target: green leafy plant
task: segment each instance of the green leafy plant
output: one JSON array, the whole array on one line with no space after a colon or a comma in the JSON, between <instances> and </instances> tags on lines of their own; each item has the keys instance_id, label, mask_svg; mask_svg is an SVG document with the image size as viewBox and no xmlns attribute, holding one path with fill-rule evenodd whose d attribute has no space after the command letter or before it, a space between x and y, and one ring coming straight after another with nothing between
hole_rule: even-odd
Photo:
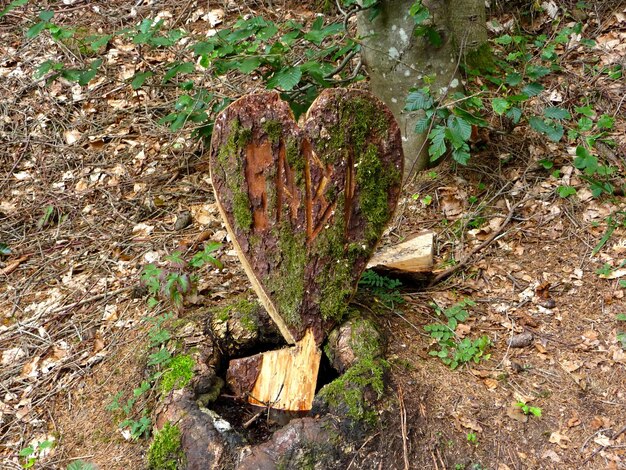
<instances>
[{"instance_id":1,"label":"green leafy plant","mask_svg":"<svg viewBox=\"0 0 626 470\"><path fill-rule=\"evenodd\" d=\"M192 293L197 277L189 273L208 264L221 268L223 264L213 255L222 245L215 242L209 242L204 246L203 250L195 254L188 263L184 260L181 252L176 251L164 257L167 264L164 268L160 268L153 264L146 265L142 270L141 281L147 288L150 295L149 306L154 307L158 302L158 297L166 300L178 308L182 306L185 296Z\"/></svg>"},{"instance_id":2,"label":"green leafy plant","mask_svg":"<svg viewBox=\"0 0 626 470\"><path fill-rule=\"evenodd\" d=\"M371 270L366 270L359 281L359 287L365 290L382 304L386 308L393 309L395 305L405 303L398 289L402 285L401 281L377 274L377 273Z\"/></svg>"},{"instance_id":3,"label":"green leafy plant","mask_svg":"<svg viewBox=\"0 0 626 470\"><path fill-rule=\"evenodd\" d=\"M0 18L1 18L13 10L21 6L23 6L27 4L29 0L15 0L11 2L6 6L6 7L1 10L0 11Z\"/></svg>"},{"instance_id":4,"label":"green leafy plant","mask_svg":"<svg viewBox=\"0 0 626 470\"><path fill-rule=\"evenodd\" d=\"M12 250L10 248L6 243L0 242L0 257L7 256L9 256L12 252Z\"/></svg>"},{"instance_id":5,"label":"green leafy plant","mask_svg":"<svg viewBox=\"0 0 626 470\"><path fill-rule=\"evenodd\" d=\"M37 444L29 446L22 449L18 454L21 460L22 468L27 469L33 467L37 461L43 451L53 448L55 444L54 441L49 440L45 440Z\"/></svg>"},{"instance_id":6,"label":"green leafy plant","mask_svg":"<svg viewBox=\"0 0 626 470\"><path fill-rule=\"evenodd\" d=\"M466 438L467 442L471 444L477 444L478 442L477 436L476 433L472 432L468 432Z\"/></svg>"},{"instance_id":7,"label":"green leafy plant","mask_svg":"<svg viewBox=\"0 0 626 470\"><path fill-rule=\"evenodd\" d=\"M514 405L520 408L524 415L532 415L536 417L541 417L542 415L542 408L538 407L531 406L521 401L519 401Z\"/></svg>"},{"instance_id":8,"label":"green leafy plant","mask_svg":"<svg viewBox=\"0 0 626 470\"><path fill-rule=\"evenodd\" d=\"M94 464L81 460L77 460L72 462L66 467L66 470L97 470L97 468Z\"/></svg>"},{"instance_id":9,"label":"green leafy plant","mask_svg":"<svg viewBox=\"0 0 626 470\"><path fill-rule=\"evenodd\" d=\"M431 304L438 316L442 316L446 318L446 323L438 322L426 325L424 328L436 342L437 349L430 351L429 354L440 358L444 364L448 365L451 369L455 369L461 365L471 362L477 363L490 357L486 352L491 343L488 337L485 335L473 340L469 338L458 339L455 330L459 324L464 322L469 318L470 314L467 308L475 306L474 302L468 299L466 299L455 304L447 309L442 309L435 304Z\"/></svg>"}]
</instances>

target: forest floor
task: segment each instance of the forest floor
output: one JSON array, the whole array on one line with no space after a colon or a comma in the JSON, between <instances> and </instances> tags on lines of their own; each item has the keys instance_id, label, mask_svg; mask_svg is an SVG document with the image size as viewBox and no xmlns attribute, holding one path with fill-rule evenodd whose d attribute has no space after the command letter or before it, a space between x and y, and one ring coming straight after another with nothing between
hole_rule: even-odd
<instances>
[{"instance_id":1,"label":"forest floor","mask_svg":"<svg viewBox=\"0 0 626 470\"><path fill-rule=\"evenodd\" d=\"M573 164L572 146L565 138L555 143L521 125L512 132L483 134L474 145L468 167L447 162L412 179L405 187L394 223L383 243L392 244L427 230L436 232L435 273L456 264L496 230L499 234L448 279L431 287L405 281L400 291L405 302L376 312L375 319L388 338L387 358L391 365L385 398L379 405L379 421L354 450L348 468L406 468L423 469L626 468L626 336L626 323L617 315L626 314L626 202L622 195L592 197L586 181ZM29 5L0 18L0 251L0 468L23 468L32 456L35 468L62 468L79 459L107 469L140 468L150 440L133 440L118 428L120 416L105 409L119 391L128 394L145 379L148 328L144 318L153 316L139 287L142 268L200 239L224 243L216 254L224 268L202 268L197 294L176 315L200 318L239 295L251 295L250 285L229 242L215 204L202 145L185 129L173 133L156 122L175 101L177 89L165 86L133 91L129 86L138 52L134 43L115 43L107 56L107 76L85 87L62 80L46 85L32 76L44 58L74 54L69 48L59 50L45 34L29 40L24 35L39 10ZM581 96L599 112L616 118L614 127L606 134L616 145L603 147L604 156L623 176L626 164L626 85L606 74L586 74L584 64L626 67L626 6L613 2L610 7L597 6L586 13L585 35L596 40L596 45L571 52L547 89L571 108ZM206 6L167 0L148 7L137 1L54 2L55 21L66 26L86 25L103 33L137 23L141 17L160 12L160 16L194 32L210 29ZM456 331L463 338L490 337L489 358L453 370L431 355L435 342L423 328L437 319L433 304L444 309L471 298L470 316ZM232 8L216 27L234 20L240 13L312 21L315 13L304 5L291 8L278 0L271 9L260 2ZM223 82L210 84L230 96L260 89L257 84ZM535 32L548 32L552 22L544 11L534 19ZM525 332L533 335L525 347L512 347L509 340ZM139 51L155 63L174 59L157 51ZM557 190L564 186L576 188L576 194L561 198ZM513 17L509 12L492 12L502 25ZM190 225L175 223L190 212ZM148 406L156 391L140 399ZM42 449L45 441L55 442L53 449ZM32 455L19 456L30 445Z\"/></svg>"}]
</instances>

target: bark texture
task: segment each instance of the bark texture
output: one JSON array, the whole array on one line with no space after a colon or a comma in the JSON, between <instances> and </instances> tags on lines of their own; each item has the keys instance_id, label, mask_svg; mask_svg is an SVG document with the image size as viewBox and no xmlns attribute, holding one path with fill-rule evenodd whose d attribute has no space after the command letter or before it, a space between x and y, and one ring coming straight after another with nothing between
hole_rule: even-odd
<instances>
[{"instance_id":1,"label":"bark texture","mask_svg":"<svg viewBox=\"0 0 626 470\"><path fill-rule=\"evenodd\" d=\"M319 346L329 330L342 318L360 276L396 206L400 190L403 162L400 132L392 114L382 102L367 92L356 90L335 89L322 92L298 127L287 104L275 92L247 96L233 103L217 117L210 152L211 174L217 202L240 258L263 304L288 342L295 343L311 330Z\"/></svg>"},{"instance_id":2,"label":"bark texture","mask_svg":"<svg viewBox=\"0 0 626 470\"><path fill-rule=\"evenodd\" d=\"M388 105L398 121L402 134L405 159L405 177L411 170L420 171L429 165L425 134L417 134L414 130L416 122L421 116L420 112L407 113L403 111L408 93L412 87L424 87L426 76L431 80L431 88L435 96L450 94L463 87L457 67L458 62L469 53L480 49L487 42L487 31L485 25L485 6L483 0L424 0L423 4L429 8L432 17L431 24L439 33L443 43L438 47L433 46L426 38L415 36L416 21L408 14L414 0L380 0L381 13L371 21L367 10L358 15L358 33L363 39L362 56L370 77L372 92Z\"/></svg>"}]
</instances>

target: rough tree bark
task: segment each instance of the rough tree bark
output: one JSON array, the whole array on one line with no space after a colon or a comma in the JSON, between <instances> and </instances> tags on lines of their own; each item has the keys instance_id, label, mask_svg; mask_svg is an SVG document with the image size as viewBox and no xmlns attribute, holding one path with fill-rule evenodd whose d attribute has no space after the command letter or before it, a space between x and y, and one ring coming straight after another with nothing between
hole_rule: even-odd
<instances>
[{"instance_id":1,"label":"rough tree bark","mask_svg":"<svg viewBox=\"0 0 626 470\"><path fill-rule=\"evenodd\" d=\"M403 111L407 94L411 88L424 86L426 77L432 78L431 89L437 97L463 88L458 68L459 62L485 52L487 37L484 0L424 0L423 4L431 11L431 24L439 33L443 41L439 47L432 46L426 38L415 36L416 23L408 11L415 0L380 0L380 14L371 21L369 11L365 10L358 15L358 32L362 40L362 57L370 77L371 90L390 108L397 120L402 133L405 162L405 176L412 171L418 171L428 167L429 158L425 144L426 135L413 132L421 113L407 113Z\"/></svg>"},{"instance_id":2,"label":"rough tree bark","mask_svg":"<svg viewBox=\"0 0 626 470\"><path fill-rule=\"evenodd\" d=\"M394 211L399 196L403 161L400 132L391 112L371 94L357 90L334 89L324 91L312 105L299 126L286 103L275 92L247 96L233 103L217 117L210 150L211 176L219 208L240 259L262 303L288 342L298 344L293 350L265 353L258 359L248 358L230 366L230 384L250 393L252 403L276 402L279 409L307 409L312 401L320 355L318 347L332 328L343 318L360 277Z\"/></svg>"}]
</instances>

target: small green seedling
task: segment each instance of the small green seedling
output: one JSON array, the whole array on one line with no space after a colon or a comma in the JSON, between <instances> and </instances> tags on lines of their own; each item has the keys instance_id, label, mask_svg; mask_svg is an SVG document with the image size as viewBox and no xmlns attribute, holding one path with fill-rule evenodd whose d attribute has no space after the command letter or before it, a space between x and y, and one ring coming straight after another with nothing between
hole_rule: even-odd
<instances>
[{"instance_id":1,"label":"small green seedling","mask_svg":"<svg viewBox=\"0 0 626 470\"><path fill-rule=\"evenodd\" d=\"M37 461L37 459L41 456L43 451L50 449L54 447L54 441L49 440L45 440L38 444L29 446L21 450L18 455L23 461L22 468L27 469L33 467Z\"/></svg>"},{"instance_id":2,"label":"small green seedling","mask_svg":"<svg viewBox=\"0 0 626 470\"><path fill-rule=\"evenodd\" d=\"M531 414L536 417L541 417L542 415L542 411L540 407L536 407L528 405L521 401L516 402L516 406L520 407L521 411L526 415L531 415Z\"/></svg>"},{"instance_id":3,"label":"small green seedling","mask_svg":"<svg viewBox=\"0 0 626 470\"><path fill-rule=\"evenodd\" d=\"M468 443L473 444L477 444L477 437L476 433L472 432L468 432L466 438Z\"/></svg>"}]
</instances>

